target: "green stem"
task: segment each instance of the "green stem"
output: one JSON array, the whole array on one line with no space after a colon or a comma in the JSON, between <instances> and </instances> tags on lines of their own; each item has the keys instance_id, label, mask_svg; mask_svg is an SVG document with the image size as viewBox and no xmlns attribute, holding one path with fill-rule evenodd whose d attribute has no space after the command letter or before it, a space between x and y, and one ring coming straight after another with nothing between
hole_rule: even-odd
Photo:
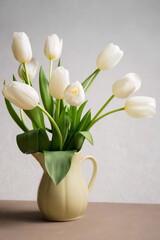
<instances>
[{"instance_id":1,"label":"green stem","mask_svg":"<svg viewBox=\"0 0 160 240\"><path fill-rule=\"evenodd\" d=\"M114 97L114 95L112 95L101 108L93 118L91 123L95 121L96 119L104 109L110 102Z\"/></svg>"},{"instance_id":2,"label":"green stem","mask_svg":"<svg viewBox=\"0 0 160 240\"><path fill-rule=\"evenodd\" d=\"M88 83L89 81L94 75L97 71L99 69L96 69L93 73L84 80L82 84L83 88L85 88L85 87Z\"/></svg>"},{"instance_id":3,"label":"green stem","mask_svg":"<svg viewBox=\"0 0 160 240\"><path fill-rule=\"evenodd\" d=\"M111 111L104 114L98 118L88 126L87 131L97 122L101 119L110 114L120 111L124 110L124 106L123 108L116 109Z\"/></svg>"},{"instance_id":4,"label":"green stem","mask_svg":"<svg viewBox=\"0 0 160 240\"><path fill-rule=\"evenodd\" d=\"M24 119L23 115L23 111L24 110L20 109L20 114L21 120L28 132L29 130L26 125Z\"/></svg>"},{"instance_id":5,"label":"green stem","mask_svg":"<svg viewBox=\"0 0 160 240\"><path fill-rule=\"evenodd\" d=\"M60 102L61 100L60 99L56 99L56 103L57 101L56 106L56 123L58 121L60 110Z\"/></svg>"},{"instance_id":6,"label":"green stem","mask_svg":"<svg viewBox=\"0 0 160 240\"><path fill-rule=\"evenodd\" d=\"M97 69L95 74L89 83L85 90L85 94L86 93L93 82L96 77L100 71L100 69Z\"/></svg>"},{"instance_id":7,"label":"green stem","mask_svg":"<svg viewBox=\"0 0 160 240\"><path fill-rule=\"evenodd\" d=\"M43 111L52 123L56 130L59 137L60 149L61 151L62 149L62 143L63 143L62 139L62 135L58 126L54 120L51 116L43 107L38 104L37 107Z\"/></svg>"},{"instance_id":8,"label":"green stem","mask_svg":"<svg viewBox=\"0 0 160 240\"><path fill-rule=\"evenodd\" d=\"M49 72L49 81L51 79L52 69L52 67L53 59L50 59L50 63Z\"/></svg>"},{"instance_id":9,"label":"green stem","mask_svg":"<svg viewBox=\"0 0 160 240\"><path fill-rule=\"evenodd\" d=\"M72 129L75 129L76 125L76 121L77 113L77 107L75 105L74 109L73 116Z\"/></svg>"},{"instance_id":10,"label":"green stem","mask_svg":"<svg viewBox=\"0 0 160 240\"><path fill-rule=\"evenodd\" d=\"M23 63L24 68L26 75L28 85L32 86L31 85L30 80L29 79L27 70L26 63Z\"/></svg>"}]
</instances>

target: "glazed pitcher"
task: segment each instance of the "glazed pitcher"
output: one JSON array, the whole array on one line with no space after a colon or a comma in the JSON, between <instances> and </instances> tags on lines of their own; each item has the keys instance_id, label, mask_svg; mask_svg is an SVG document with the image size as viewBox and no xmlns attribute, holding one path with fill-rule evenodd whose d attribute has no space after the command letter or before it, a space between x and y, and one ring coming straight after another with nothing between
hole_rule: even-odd
<instances>
[{"instance_id":1,"label":"glazed pitcher","mask_svg":"<svg viewBox=\"0 0 160 240\"><path fill-rule=\"evenodd\" d=\"M53 221L69 221L79 219L83 214L87 206L88 202L88 194L91 190L97 173L97 165L96 160L91 156L81 157L81 151L74 153L72 160L71 167L69 171L62 181L56 187L52 180L49 176L46 170L44 160L44 153L34 153L33 155L38 161L42 167L44 171L39 187L38 192L37 200L39 208L42 213L46 219ZM82 174L81 164L87 159L91 160L93 164L93 173L90 181L88 187Z\"/></svg>"}]
</instances>

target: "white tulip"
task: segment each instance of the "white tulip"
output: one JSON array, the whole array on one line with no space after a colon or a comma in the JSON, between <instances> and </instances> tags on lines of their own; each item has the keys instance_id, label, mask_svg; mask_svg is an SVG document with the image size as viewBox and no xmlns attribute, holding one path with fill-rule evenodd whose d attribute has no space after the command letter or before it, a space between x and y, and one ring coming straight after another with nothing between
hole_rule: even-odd
<instances>
[{"instance_id":1,"label":"white tulip","mask_svg":"<svg viewBox=\"0 0 160 240\"><path fill-rule=\"evenodd\" d=\"M127 100L124 107L127 114L132 117L137 118L148 118L152 117L155 113L156 107L156 103L154 98L141 96L135 96L137 97L133 97Z\"/></svg>"},{"instance_id":2,"label":"white tulip","mask_svg":"<svg viewBox=\"0 0 160 240\"><path fill-rule=\"evenodd\" d=\"M32 58L30 62L26 63L26 66L29 79L31 80L35 77L38 67L39 64L35 58ZM23 64L20 64L18 70L19 77L23 80L24 80L23 77L22 72L22 68L24 71Z\"/></svg>"},{"instance_id":3,"label":"white tulip","mask_svg":"<svg viewBox=\"0 0 160 240\"><path fill-rule=\"evenodd\" d=\"M20 82L19 82L14 81L10 83L3 86L3 88L2 92L5 98L18 107L23 109L26 110L30 110L34 108L38 105L39 100L39 96L35 89L28 85Z\"/></svg>"},{"instance_id":4,"label":"white tulip","mask_svg":"<svg viewBox=\"0 0 160 240\"><path fill-rule=\"evenodd\" d=\"M16 59L18 61L22 63L29 62L31 60L32 56L32 51L29 39L27 35L23 32L14 32L13 36L12 45L12 49L14 56Z\"/></svg>"},{"instance_id":5,"label":"white tulip","mask_svg":"<svg viewBox=\"0 0 160 240\"><path fill-rule=\"evenodd\" d=\"M129 73L119 79L113 84L112 89L113 94L118 98L126 98L130 95L135 92L140 88L141 84L141 80L140 78L137 74L133 73Z\"/></svg>"},{"instance_id":6,"label":"white tulip","mask_svg":"<svg viewBox=\"0 0 160 240\"><path fill-rule=\"evenodd\" d=\"M48 59L52 59L54 60L60 57L62 50L63 41L62 39L58 39L60 38L55 34L50 35L52 36L47 36L45 43L44 50L44 52L46 56Z\"/></svg>"},{"instance_id":7,"label":"white tulip","mask_svg":"<svg viewBox=\"0 0 160 240\"><path fill-rule=\"evenodd\" d=\"M115 45L112 43L111 43L107 45L104 49L98 56L96 60L96 63L97 67L101 70L108 70L114 67L115 66L116 66L123 56L123 52L124 51L120 50L119 46Z\"/></svg>"},{"instance_id":8,"label":"white tulip","mask_svg":"<svg viewBox=\"0 0 160 240\"><path fill-rule=\"evenodd\" d=\"M76 82L69 85L65 90L64 95L65 99L68 103L69 104L72 106L77 106L81 105L84 101L85 99L85 95L84 90L82 86L79 81L76 81Z\"/></svg>"},{"instance_id":9,"label":"white tulip","mask_svg":"<svg viewBox=\"0 0 160 240\"><path fill-rule=\"evenodd\" d=\"M70 83L69 78L69 74L68 70L61 66L59 67L57 67L52 73L51 78L49 82L49 90L52 96L57 99L63 99L64 97L64 93L65 89Z\"/></svg>"}]
</instances>

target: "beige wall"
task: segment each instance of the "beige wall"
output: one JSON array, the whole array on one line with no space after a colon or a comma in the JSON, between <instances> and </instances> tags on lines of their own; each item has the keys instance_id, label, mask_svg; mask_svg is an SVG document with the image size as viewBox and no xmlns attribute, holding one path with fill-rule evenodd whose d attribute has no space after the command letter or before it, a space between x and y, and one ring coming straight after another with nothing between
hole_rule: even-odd
<instances>
[{"instance_id":1,"label":"beige wall","mask_svg":"<svg viewBox=\"0 0 160 240\"><path fill-rule=\"evenodd\" d=\"M0 72L1 86L4 79L9 83L12 79L12 73L17 74L18 63L13 57L11 50L12 35L14 31L24 31L29 35L34 55L43 66L48 75L48 62L43 53L44 41L46 36L56 32L64 41L62 58L63 64L70 72L71 81L78 80L82 82L96 67L95 60L98 54L108 43L112 42L119 45L124 52L124 56L121 62L112 70L101 73L85 97L89 100L88 107L92 107L92 115L96 112L111 94L111 88L114 81L128 72L136 72L142 77L142 87L136 95L143 95L155 97L157 102L157 115L152 119L143 119L139 120L130 118L123 112L108 117L97 124L92 130L94 141L94 148L86 142L83 149L83 154L91 154L96 157L98 164L98 175L93 189L90 195L90 201L135 202L160 203L160 123L159 103L160 93L160 34L159 30L160 14L160 1L156 0L111 0L105 1L99 0L79 0L26 1L22 0L16 1L0 0ZM42 172L39 166L32 157L23 155L16 146L16 137L21 131L10 118L5 107L2 95L0 95L0 136L1 140L0 149L0 199L36 199L36 193ZM108 109L123 106L124 101L115 99ZM91 165L86 163L84 167L84 174L88 180L91 173ZM33 84L38 91L38 73ZM53 63L55 68L57 63Z\"/></svg>"}]
</instances>

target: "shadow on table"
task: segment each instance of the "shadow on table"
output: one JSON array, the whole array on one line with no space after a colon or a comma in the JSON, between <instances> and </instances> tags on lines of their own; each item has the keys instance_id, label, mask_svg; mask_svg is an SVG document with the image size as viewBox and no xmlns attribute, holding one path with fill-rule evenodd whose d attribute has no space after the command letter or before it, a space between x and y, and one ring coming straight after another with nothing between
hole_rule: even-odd
<instances>
[{"instance_id":1,"label":"shadow on table","mask_svg":"<svg viewBox=\"0 0 160 240\"><path fill-rule=\"evenodd\" d=\"M34 223L46 222L46 221L40 212L41 211L19 211L15 210L8 211L10 210L5 211L5 210L2 212L0 212L0 226L9 225L7 224L21 223L27 222Z\"/></svg>"}]
</instances>

